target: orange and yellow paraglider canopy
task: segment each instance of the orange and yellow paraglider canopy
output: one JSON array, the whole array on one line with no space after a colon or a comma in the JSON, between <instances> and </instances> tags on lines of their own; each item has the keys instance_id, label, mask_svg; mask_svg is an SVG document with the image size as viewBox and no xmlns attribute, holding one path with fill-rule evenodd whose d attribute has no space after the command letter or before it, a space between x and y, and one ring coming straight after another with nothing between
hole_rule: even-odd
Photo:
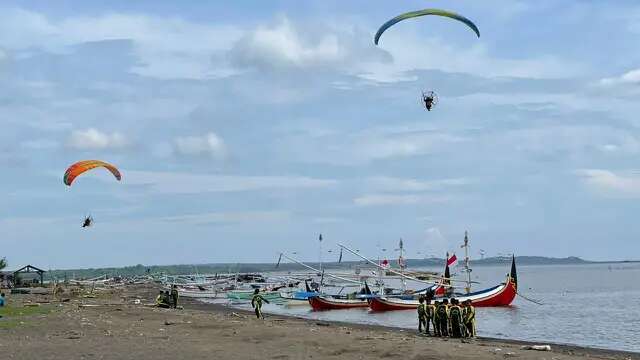
<instances>
[{"instance_id":1,"label":"orange and yellow paraglider canopy","mask_svg":"<svg viewBox=\"0 0 640 360\"><path fill-rule=\"evenodd\" d=\"M121 175L118 169L114 166L110 164L103 161L97 160L83 160L85 161L80 161L70 166L65 172L63 180L65 184L70 187L76 177L80 175L89 170L99 167L103 167L109 170L115 177L119 182L121 179Z\"/></svg>"}]
</instances>

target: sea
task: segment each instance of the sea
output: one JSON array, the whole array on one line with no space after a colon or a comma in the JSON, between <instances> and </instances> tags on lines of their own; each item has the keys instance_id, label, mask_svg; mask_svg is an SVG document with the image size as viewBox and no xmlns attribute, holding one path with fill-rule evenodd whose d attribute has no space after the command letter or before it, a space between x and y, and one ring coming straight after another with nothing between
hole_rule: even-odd
<instances>
[{"instance_id":1,"label":"sea","mask_svg":"<svg viewBox=\"0 0 640 360\"><path fill-rule=\"evenodd\" d=\"M518 266L518 291L525 297L517 296L511 307L491 308L477 308L477 331L479 336L532 341L544 344L558 343L635 352L640 352L640 263L599 263L574 265L540 265ZM382 312L378 313L363 309L313 311L308 307L267 304L263 309L265 313L281 314L319 320L382 325L410 329L417 329L417 314L414 310ZM473 284L473 290L478 290L504 282L510 263L502 265L473 267L472 279L480 284ZM250 306L246 304L230 304L244 309ZM421 270L439 271L437 269L425 268ZM523 297L536 301L531 302Z\"/></svg>"}]
</instances>

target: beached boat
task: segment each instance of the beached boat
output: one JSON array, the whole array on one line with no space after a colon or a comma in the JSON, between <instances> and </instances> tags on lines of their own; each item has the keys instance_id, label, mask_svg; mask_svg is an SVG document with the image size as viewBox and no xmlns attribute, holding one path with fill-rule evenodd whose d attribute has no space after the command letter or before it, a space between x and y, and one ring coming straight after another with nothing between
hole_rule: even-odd
<instances>
[{"instance_id":1,"label":"beached boat","mask_svg":"<svg viewBox=\"0 0 640 360\"><path fill-rule=\"evenodd\" d=\"M178 292L180 297L196 298L225 298L225 292L220 290L214 289L204 289L202 290L197 288L195 289L178 288Z\"/></svg>"},{"instance_id":2,"label":"beached boat","mask_svg":"<svg viewBox=\"0 0 640 360\"><path fill-rule=\"evenodd\" d=\"M309 297L308 301L312 308L312 309L317 311L322 310L337 310L341 309L362 308L367 308L369 305L368 300L365 298L350 299L342 298L336 298L329 296L319 295L317 296Z\"/></svg>"},{"instance_id":3,"label":"beached boat","mask_svg":"<svg viewBox=\"0 0 640 360\"><path fill-rule=\"evenodd\" d=\"M310 296L317 296L318 293L315 292L297 291L295 292L280 292L280 297L282 301L288 306L309 306L309 300L308 300Z\"/></svg>"},{"instance_id":4,"label":"beached boat","mask_svg":"<svg viewBox=\"0 0 640 360\"><path fill-rule=\"evenodd\" d=\"M513 301L517 293L517 275L516 270L515 257L512 257L512 261L511 270L505 282L490 288L479 291L462 294L455 293L445 298L455 298L461 302L470 300L473 306L478 307L494 307L509 306ZM390 297L375 297L370 299L369 305L372 311L415 310L419 304L418 299L411 299L409 300ZM440 296L436 295L435 300L443 299L446 296Z\"/></svg>"},{"instance_id":5,"label":"beached boat","mask_svg":"<svg viewBox=\"0 0 640 360\"><path fill-rule=\"evenodd\" d=\"M226 292L226 298L233 300L239 300L250 301L254 294L254 290L234 290ZM268 301L272 301L272 300L276 301L280 299L280 292L276 291L262 291L258 293L262 296L262 297Z\"/></svg>"}]
</instances>

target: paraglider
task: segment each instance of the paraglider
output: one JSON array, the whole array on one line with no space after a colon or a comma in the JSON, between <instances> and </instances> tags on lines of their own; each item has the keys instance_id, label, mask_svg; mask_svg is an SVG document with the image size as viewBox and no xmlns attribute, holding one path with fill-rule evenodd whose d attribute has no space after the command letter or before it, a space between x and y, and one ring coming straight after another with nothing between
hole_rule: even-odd
<instances>
[{"instance_id":1,"label":"paraglider","mask_svg":"<svg viewBox=\"0 0 640 360\"><path fill-rule=\"evenodd\" d=\"M86 217L83 223L82 228L89 227L93 225L93 220L91 216L90 215Z\"/></svg>"},{"instance_id":2,"label":"paraglider","mask_svg":"<svg viewBox=\"0 0 640 360\"><path fill-rule=\"evenodd\" d=\"M121 175L118 169L114 166L110 164L103 161L97 160L83 160L85 161L80 161L70 166L65 172L63 179L64 185L71 186L75 178L89 170L99 167L103 167L109 170L113 174L115 178L119 181L121 180Z\"/></svg>"},{"instance_id":3,"label":"paraglider","mask_svg":"<svg viewBox=\"0 0 640 360\"><path fill-rule=\"evenodd\" d=\"M422 93L422 101L424 105L428 112L429 111L437 104L438 100L437 94L432 91L422 92Z\"/></svg>"},{"instance_id":4,"label":"paraglider","mask_svg":"<svg viewBox=\"0 0 640 360\"><path fill-rule=\"evenodd\" d=\"M97 160L83 160L75 163L68 167L64 174L63 181L66 186L71 186L75 179L82 174L94 168L103 167L110 171L119 182L121 179L121 174L119 170L114 166L110 164L103 161ZM87 215L83 221L82 228L87 228L92 226L94 221L91 215Z\"/></svg>"},{"instance_id":5,"label":"paraglider","mask_svg":"<svg viewBox=\"0 0 640 360\"><path fill-rule=\"evenodd\" d=\"M399 22L407 19L429 15L447 17L461 22L465 24L480 38L480 32L477 26L469 19L459 14L441 9L424 9L405 13L397 16L384 23L378 30L374 38L374 43L377 45L382 34L388 29Z\"/></svg>"}]
</instances>

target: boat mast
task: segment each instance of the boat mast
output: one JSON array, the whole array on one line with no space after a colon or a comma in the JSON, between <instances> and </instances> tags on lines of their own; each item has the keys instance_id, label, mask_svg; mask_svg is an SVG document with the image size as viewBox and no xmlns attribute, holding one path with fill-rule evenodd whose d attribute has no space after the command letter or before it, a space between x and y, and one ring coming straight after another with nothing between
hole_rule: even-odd
<instances>
[{"instance_id":1,"label":"boat mast","mask_svg":"<svg viewBox=\"0 0 640 360\"><path fill-rule=\"evenodd\" d=\"M319 289L321 293L322 291L324 277L324 274L322 258L322 243L323 237L322 239L322 234L319 234L319 260L320 280L320 287Z\"/></svg>"},{"instance_id":2,"label":"boat mast","mask_svg":"<svg viewBox=\"0 0 640 360\"><path fill-rule=\"evenodd\" d=\"M464 248L465 252L464 265L464 271L466 272L467 276L467 285L465 288L466 293L469 294L471 291L471 270L469 265L470 263L469 254L468 250L469 246L468 241L469 241L468 237L468 233L469 232L465 231L464 244L460 247Z\"/></svg>"},{"instance_id":3,"label":"boat mast","mask_svg":"<svg viewBox=\"0 0 640 360\"><path fill-rule=\"evenodd\" d=\"M402 238L400 238L399 243L399 250L400 256L399 254L398 264L400 269L400 273L404 275L404 271L405 265L403 254L404 256L404 249L403 242ZM406 290L406 282L403 276L401 279L402 289L404 293Z\"/></svg>"}]
</instances>

